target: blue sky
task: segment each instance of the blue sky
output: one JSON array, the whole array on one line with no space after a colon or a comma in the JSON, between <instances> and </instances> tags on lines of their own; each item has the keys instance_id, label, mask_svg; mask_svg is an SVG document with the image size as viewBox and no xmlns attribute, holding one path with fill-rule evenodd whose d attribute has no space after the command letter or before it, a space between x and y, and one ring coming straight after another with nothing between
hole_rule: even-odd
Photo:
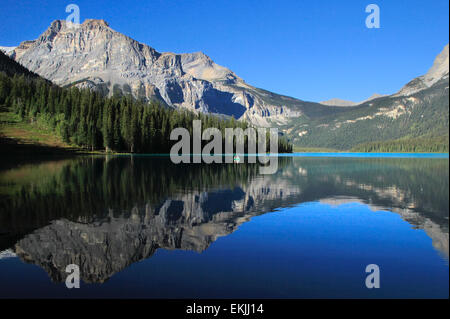
<instances>
[{"instance_id":1,"label":"blue sky","mask_svg":"<svg viewBox=\"0 0 450 319\"><path fill-rule=\"evenodd\" d=\"M80 7L81 21L87 18L104 18L112 28L152 47L159 51L186 52L203 51L217 63L229 68L248 83L274 92L312 101L320 101L335 97L357 101L364 99L374 93L389 94L395 92L414 77L424 74L432 64L435 57L449 41L449 5L447 0L418 1L414 0L353 0L345 1L323 0L174 0L130 1L33 1L1 0L0 5L0 46L14 46L25 40L35 39L56 19L65 19L68 15L65 11L66 4L75 3ZM375 2L380 8L381 29L369 29L364 25L367 14L364 7Z\"/></svg>"}]
</instances>

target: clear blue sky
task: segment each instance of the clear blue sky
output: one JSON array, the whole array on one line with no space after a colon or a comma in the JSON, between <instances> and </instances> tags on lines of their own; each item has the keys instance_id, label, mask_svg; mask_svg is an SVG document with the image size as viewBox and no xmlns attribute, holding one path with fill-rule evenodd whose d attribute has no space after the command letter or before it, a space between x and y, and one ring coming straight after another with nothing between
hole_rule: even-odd
<instances>
[{"instance_id":1,"label":"clear blue sky","mask_svg":"<svg viewBox=\"0 0 450 319\"><path fill-rule=\"evenodd\" d=\"M328 0L184 0L121 1L87 1L75 0L33 1L1 0L0 5L0 46L14 46L25 40L36 39L54 19L66 19L65 6L71 3L79 4L82 22L87 18L102 18L109 22L112 28L152 47L159 51L184 52L203 51L217 63L229 68L248 83L274 92L312 101L320 101L335 97L357 101L364 99L374 93L389 94L395 92L414 77L424 74L432 64L435 57L449 41L449 5L447 0L365 0L342 1ZM365 24L366 15L365 8L370 2L380 6L381 29L366 29Z\"/></svg>"}]
</instances>

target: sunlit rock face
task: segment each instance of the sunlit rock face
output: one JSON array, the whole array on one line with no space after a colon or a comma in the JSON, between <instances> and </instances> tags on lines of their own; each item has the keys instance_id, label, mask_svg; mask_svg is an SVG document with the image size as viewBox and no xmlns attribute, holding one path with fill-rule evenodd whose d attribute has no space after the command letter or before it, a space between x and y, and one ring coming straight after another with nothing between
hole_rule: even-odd
<instances>
[{"instance_id":1,"label":"sunlit rock face","mask_svg":"<svg viewBox=\"0 0 450 319\"><path fill-rule=\"evenodd\" d=\"M146 100L157 99L164 101L169 106L203 112L217 113L246 119L260 125L268 125L267 119L283 122L286 117L301 115L301 108L304 102L255 88L247 84L230 70L215 63L207 56L201 52L183 54L161 53L149 46L134 40L110 28L106 21L89 19L77 27L71 27L63 20L57 20L36 40L22 42L18 47L9 49L9 55L29 69L59 85L66 86L74 85L84 88L95 89L107 95L119 94L131 94L135 97Z\"/></svg>"},{"instance_id":2,"label":"sunlit rock face","mask_svg":"<svg viewBox=\"0 0 450 319\"><path fill-rule=\"evenodd\" d=\"M411 81L402 88L396 95L399 96L408 96L422 90L430 87L436 83L441 80L448 80L449 76L449 44L447 44L442 51L436 58L432 66L426 74L422 76L416 78Z\"/></svg>"}]
</instances>

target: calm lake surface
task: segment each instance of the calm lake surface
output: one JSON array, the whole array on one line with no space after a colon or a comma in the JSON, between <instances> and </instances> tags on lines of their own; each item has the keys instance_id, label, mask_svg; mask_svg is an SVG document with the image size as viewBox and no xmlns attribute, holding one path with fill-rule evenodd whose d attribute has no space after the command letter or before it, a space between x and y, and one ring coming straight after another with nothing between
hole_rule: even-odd
<instances>
[{"instance_id":1,"label":"calm lake surface","mask_svg":"<svg viewBox=\"0 0 450 319\"><path fill-rule=\"evenodd\" d=\"M449 298L449 159L420 156L339 156L320 154L315 156L287 156L278 158L278 172L273 175L259 175L259 164L172 164L168 157L135 156L81 157L23 164L16 162L3 164L0 173L0 298L45 297L68 298L72 297L229 298ZM81 289L66 289L66 266L70 264L80 265ZM377 264L380 270L380 289L368 289L365 284L368 264Z\"/></svg>"}]
</instances>

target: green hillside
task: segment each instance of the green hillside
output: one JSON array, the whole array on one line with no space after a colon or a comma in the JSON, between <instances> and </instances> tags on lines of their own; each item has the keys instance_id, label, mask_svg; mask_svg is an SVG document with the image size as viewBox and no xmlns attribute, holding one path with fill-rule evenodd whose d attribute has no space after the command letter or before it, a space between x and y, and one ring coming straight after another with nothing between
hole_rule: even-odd
<instances>
[{"instance_id":1,"label":"green hillside","mask_svg":"<svg viewBox=\"0 0 450 319\"><path fill-rule=\"evenodd\" d=\"M281 127L296 147L317 147L344 150L356 149L367 151L379 151L383 150L390 151L448 151L449 111L448 78L439 82L429 88L407 97L382 97L354 107L340 108L346 111L331 114L316 118L309 117L305 115L292 120L288 124ZM390 141L383 144L382 141ZM400 139L402 141L392 142Z\"/></svg>"},{"instance_id":2,"label":"green hillside","mask_svg":"<svg viewBox=\"0 0 450 319\"><path fill-rule=\"evenodd\" d=\"M449 153L449 136L448 136L431 137L405 138L394 140L374 142L364 143L358 145L351 149L351 151L358 152L418 152L422 153L427 152L434 152Z\"/></svg>"}]
</instances>

